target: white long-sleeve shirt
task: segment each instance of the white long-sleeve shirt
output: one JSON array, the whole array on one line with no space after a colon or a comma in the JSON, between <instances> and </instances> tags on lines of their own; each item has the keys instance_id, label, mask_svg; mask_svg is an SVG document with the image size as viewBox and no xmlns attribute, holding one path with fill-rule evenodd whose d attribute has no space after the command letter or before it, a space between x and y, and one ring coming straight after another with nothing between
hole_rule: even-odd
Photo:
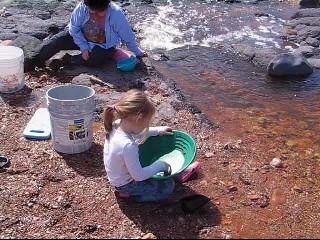
<instances>
[{"instance_id":1,"label":"white long-sleeve shirt","mask_svg":"<svg viewBox=\"0 0 320 240\"><path fill-rule=\"evenodd\" d=\"M107 175L109 181L113 186L118 187L125 185L133 180L138 181L142 181L149 178L153 175L157 173L165 170L165 164L162 162L156 162L146 167L142 168L139 159L139 150L138 145L136 142L136 137L122 131L114 128L111 132L109 138L105 140L104 149L104 164ZM165 127L150 127L149 129L148 136L155 136L164 130Z\"/></svg>"}]
</instances>

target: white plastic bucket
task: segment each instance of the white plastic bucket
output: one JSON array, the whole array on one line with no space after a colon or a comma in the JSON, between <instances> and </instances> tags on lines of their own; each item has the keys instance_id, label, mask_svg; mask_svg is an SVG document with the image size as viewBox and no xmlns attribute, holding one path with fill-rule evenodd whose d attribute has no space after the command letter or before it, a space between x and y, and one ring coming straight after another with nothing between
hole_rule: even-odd
<instances>
[{"instance_id":1,"label":"white plastic bucket","mask_svg":"<svg viewBox=\"0 0 320 240\"><path fill-rule=\"evenodd\" d=\"M14 46L0 46L0 92L5 93L12 93L16 92L20 90L24 87L24 54L22 49Z\"/></svg>"},{"instance_id":2,"label":"white plastic bucket","mask_svg":"<svg viewBox=\"0 0 320 240\"><path fill-rule=\"evenodd\" d=\"M49 89L46 94L48 109L50 115L50 119L52 132L51 132L53 148L57 151L63 153L72 154L84 152L91 148L93 140L93 114L95 107L94 95L95 91L89 87L78 85L66 85L62 86L59 86Z\"/></svg>"}]
</instances>

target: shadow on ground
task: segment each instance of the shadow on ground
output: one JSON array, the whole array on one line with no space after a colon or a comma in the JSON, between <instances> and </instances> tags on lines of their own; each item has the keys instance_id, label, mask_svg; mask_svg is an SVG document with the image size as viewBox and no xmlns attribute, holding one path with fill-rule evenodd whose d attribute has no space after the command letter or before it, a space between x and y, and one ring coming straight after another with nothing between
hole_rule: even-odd
<instances>
[{"instance_id":1,"label":"shadow on ground","mask_svg":"<svg viewBox=\"0 0 320 240\"><path fill-rule=\"evenodd\" d=\"M11 93L0 93L0 103L3 102L11 106L18 107L28 107L37 100L37 96L32 92L32 89L27 86L24 86L23 89L17 92Z\"/></svg>"},{"instance_id":2,"label":"shadow on ground","mask_svg":"<svg viewBox=\"0 0 320 240\"><path fill-rule=\"evenodd\" d=\"M181 184L177 184L176 189L170 201L171 203L166 202L156 203L138 203L118 198L118 204L124 214L130 219L145 233L151 233L160 239L180 239L178 238L187 239L192 239L199 238L199 234L201 230L210 227L219 225L221 221L221 214L219 210L211 201L204 205L203 207L192 213L184 213L180 204L174 202L178 202L181 198L192 195L199 194L188 187Z\"/></svg>"},{"instance_id":3,"label":"shadow on ground","mask_svg":"<svg viewBox=\"0 0 320 240\"><path fill-rule=\"evenodd\" d=\"M82 153L76 154L61 154L67 165L73 169L79 174L86 177L98 177L105 176L105 173L103 161L102 162L103 156L103 146L100 145L96 143L93 143L92 147L87 151Z\"/></svg>"},{"instance_id":4,"label":"shadow on ground","mask_svg":"<svg viewBox=\"0 0 320 240\"><path fill-rule=\"evenodd\" d=\"M137 64L133 71L124 72L118 69L117 69L115 61L110 61L110 62L101 67L92 67L80 66L74 67L70 66L65 68L61 73L59 78L63 81L63 77L67 76L69 78L75 77L72 81L73 84L88 85L92 85L92 83L100 83L98 82L91 81L85 76L93 76L104 83L108 86L122 92L122 91L126 91L132 88L145 89L145 83L149 78L148 67L150 63L147 59ZM81 74L86 74L81 77L77 77L75 76L81 76Z\"/></svg>"}]
</instances>

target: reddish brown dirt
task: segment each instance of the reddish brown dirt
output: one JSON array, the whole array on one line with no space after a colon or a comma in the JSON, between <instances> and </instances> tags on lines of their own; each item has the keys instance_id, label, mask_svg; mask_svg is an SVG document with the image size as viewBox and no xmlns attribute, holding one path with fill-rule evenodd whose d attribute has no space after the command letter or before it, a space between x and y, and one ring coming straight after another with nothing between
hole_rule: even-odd
<instances>
[{"instance_id":1,"label":"reddish brown dirt","mask_svg":"<svg viewBox=\"0 0 320 240\"><path fill-rule=\"evenodd\" d=\"M195 138L197 145L196 160L202 164L196 178L186 183L177 185L172 199L177 200L185 196L197 193L211 197L211 202L194 214L184 214L178 206L164 208L163 203L134 203L116 198L105 175L102 158L104 135L102 124L97 121L94 125L94 140L93 147L85 153L71 155L61 154L52 149L51 139L43 141L30 141L22 137L23 129L37 108L43 105L43 99L38 99L49 87L61 84L56 76L51 76L41 73L26 74L26 87L20 92L5 96L6 101L1 102L1 112L0 153L9 157L11 165L0 172L1 179L0 192L0 238L198 238L202 239L213 238L320 238L319 213L319 173L312 167L314 163L312 159L303 163L297 162L290 158L284 159L284 166L280 168L270 167L270 153L260 151L258 145L263 143L263 136L257 136L255 140L237 139L225 134L221 128L216 129L198 120L186 109L178 110L174 119L163 118L161 114L154 120L154 125L162 124L187 132ZM151 97L160 92L165 99L171 96L158 88L156 80L147 90ZM94 84L93 88L100 93L116 90ZM300 171L301 165L308 167L309 171ZM150 82L154 81L154 76L150 76Z\"/></svg>"}]
</instances>

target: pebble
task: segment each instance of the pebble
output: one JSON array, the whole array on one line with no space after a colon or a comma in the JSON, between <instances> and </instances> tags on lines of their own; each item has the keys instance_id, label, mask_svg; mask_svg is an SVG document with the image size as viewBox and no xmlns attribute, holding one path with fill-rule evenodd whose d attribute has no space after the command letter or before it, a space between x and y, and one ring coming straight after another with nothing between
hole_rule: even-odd
<instances>
[{"instance_id":1,"label":"pebble","mask_svg":"<svg viewBox=\"0 0 320 240\"><path fill-rule=\"evenodd\" d=\"M204 187L208 186L208 182L206 180L202 180L200 183L201 186Z\"/></svg>"},{"instance_id":2,"label":"pebble","mask_svg":"<svg viewBox=\"0 0 320 240\"><path fill-rule=\"evenodd\" d=\"M0 16L4 15L5 11L6 11L6 7L3 7L0 11Z\"/></svg>"},{"instance_id":3,"label":"pebble","mask_svg":"<svg viewBox=\"0 0 320 240\"><path fill-rule=\"evenodd\" d=\"M231 235L227 234L223 234L222 239L231 239L232 238Z\"/></svg>"},{"instance_id":4,"label":"pebble","mask_svg":"<svg viewBox=\"0 0 320 240\"><path fill-rule=\"evenodd\" d=\"M247 197L251 200L258 200L260 197L258 195L254 194L250 195Z\"/></svg>"},{"instance_id":5,"label":"pebble","mask_svg":"<svg viewBox=\"0 0 320 240\"><path fill-rule=\"evenodd\" d=\"M48 78L49 77L45 74L41 75L39 78L39 82L47 82Z\"/></svg>"},{"instance_id":6,"label":"pebble","mask_svg":"<svg viewBox=\"0 0 320 240\"><path fill-rule=\"evenodd\" d=\"M270 163L271 166L276 168L280 168L284 166L283 165L282 161L278 158L273 158L271 162Z\"/></svg>"},{"instance_id":7,"label":"pebble","mask_svg":"<svg viewBox=\"0 0 320 240\"><path fill-rule=\"evenodd\" d=\"M154 234L150 233L145 233L147 234L143 235L141 239L157 239L157 238Z\"/></svg>"},{"instance_id":8,"label":"pebble","mask_svg":"<svg viewBox=\"0 0 320 240\"><path fill-rule=\"evenodd\" d=\"M229 192L234 192L238 190L237 186L231 186L228 188Z\"/></svg>"},{"instance_id":9,"label":"pebble","mask_svg":"<svg viewBox=\"0 0 320 240\"><path fill-rule=\"evenodd\" d=\"M302 188L298 187L299 186L294 186L292 189L292 191L294 191L298 193L303 193L303 192Z\"/></svg>"},{"instance_id":10,"label":"pebble","mask_svg":"<svg viewBox=\"0 0 320 240\"><path fill-rule=\"evenodd\" d=\"M206 158L210 158L214 156L214 153L210 152L206 153L205 156Z\"/></svg>"},{"instance_id":11,"label":"pebble","mask_svg":"<svg viewBox=\"0 0 320 240\"><path fill-rule=\"evenodd\" d=\"M178 220L179 223L184 224L186 223L186 221L183 217L179 217Z\"/></svg>"},{"instance_id":12,"label":"pebble","mask_svg":"<svg viewBox=\"0 0 320 240\"><path fill-rule=\"evenodd\" d=\"M205 229L201 229L200 232L200 234L208 234L209 233L209 229L203 228Z\"/></svg>"}]
</instances>

